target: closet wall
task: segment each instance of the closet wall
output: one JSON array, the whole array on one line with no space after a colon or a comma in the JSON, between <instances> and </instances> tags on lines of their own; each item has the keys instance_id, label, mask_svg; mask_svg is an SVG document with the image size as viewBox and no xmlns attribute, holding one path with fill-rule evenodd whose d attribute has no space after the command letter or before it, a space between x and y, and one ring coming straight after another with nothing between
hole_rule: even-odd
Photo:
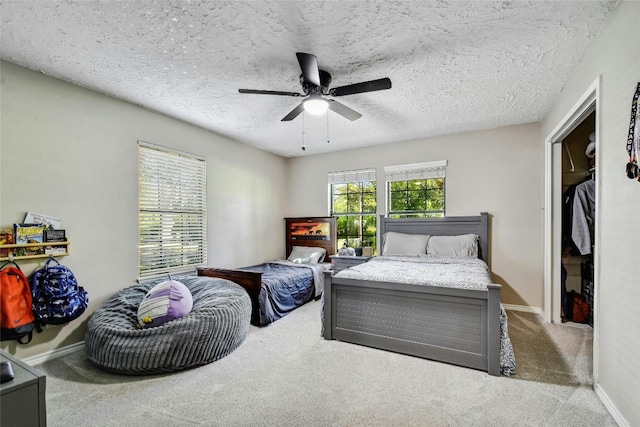
<instances>
[{"instance_id":1,"label":"closet wall","mask_svg":"<svg viewBox=\"0 0 640 427\"><path fill-rule=\"evenodd\" d=\"M564 242L569 238L571 230L567 228L566 221L572 213L571 199L566 203L573 187L588 179L592 179L592 171L585 150L589 142L589 135L595 131L595 111L594 111L563 140L562 173L563 208L563 248L562 259L562 263L566 271L566 292L574 291L580 295L583 291L583 282L585 278L583 270L585 262L592 260L592 254L582 255L574 248L570 252ZM594 277L590 277L591 283Z\"/></svg>"}]
</instances>

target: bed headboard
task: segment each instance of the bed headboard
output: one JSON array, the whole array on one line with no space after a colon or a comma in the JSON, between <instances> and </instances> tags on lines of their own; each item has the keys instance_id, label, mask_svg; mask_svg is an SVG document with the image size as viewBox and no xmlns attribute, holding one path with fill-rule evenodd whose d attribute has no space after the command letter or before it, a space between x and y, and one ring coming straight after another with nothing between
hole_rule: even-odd
<instances>
[{"instance_id":1,"label":"bed headboard","mask_svg":"<svg viewBox=\"0 0 640 427\"><path fill-rule=\"evenodd\" d=\"M298 246L321 247L326 249L326 261L330 255L336 254L336 219L332 217L301 217L299 218L285 218L286 257L290 254L293 246Z\"/></svg>"},{"instance_id":2,"label":"bed headboard","mask_svg":"<svg viewBox=\"0 0 640 427\"><path fill-rule=\"evenodd\" d=\"M441 236L446 235L476 234L479 236L478 257L488 263L488 213L484 212L478 216L474 216L433 218L388 218L380 214L380 223L379 228L381 236L385 233L390 231L411 234L421 234ZM380 244L382 239L379 239Z\"/></svg>"}]
</instances>

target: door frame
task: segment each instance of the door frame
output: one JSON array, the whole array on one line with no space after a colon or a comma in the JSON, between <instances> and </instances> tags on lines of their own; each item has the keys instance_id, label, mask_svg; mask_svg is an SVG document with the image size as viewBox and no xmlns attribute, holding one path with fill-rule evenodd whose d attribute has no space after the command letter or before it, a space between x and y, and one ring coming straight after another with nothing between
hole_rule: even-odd
<instances>
[{"instance_id":1,"label":"door frame","mask_svg":"<svg viewBox=\"0 0 640 427\"><path fill-rule=\"evenodd\" d=\"M601 79L599 75L548 136L544 140L545 152L545 185L544 216L544 300L543 315L546 322L561 323L561 292L560 277L562 206L562 140L571 132L590 114L595 110L595 131L596 153L600 152L599 122ZM593 362L594 384L597 383L597 373L598 323L599 255L600 205L599 201L601 184L596 178L596 206L594 256L594 311ZM601 162L596 162L595 169L596 177L600 177Z\"/></svg>"}]
</instances>

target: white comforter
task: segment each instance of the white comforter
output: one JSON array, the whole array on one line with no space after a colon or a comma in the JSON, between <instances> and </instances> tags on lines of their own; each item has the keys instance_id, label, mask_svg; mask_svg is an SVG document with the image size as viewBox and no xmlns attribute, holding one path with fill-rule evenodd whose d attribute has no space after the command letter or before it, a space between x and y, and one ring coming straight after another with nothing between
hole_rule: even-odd
<instances>
[{"instance_id":1,"label":"white comforter","mask_svg":"<svg viewBox=\"0 0 640 427\"><path fill-rule=\"evenodd\" d=\"M336 274L336 277L355 279L436 286L469 289L486 290L488 284L492 283L491 275L486 263L481 259L466 257L448 257L428 255L417 255L415 256L382 256L374 257L368 262L343 270Z\"/></svg>"}]
</instances>

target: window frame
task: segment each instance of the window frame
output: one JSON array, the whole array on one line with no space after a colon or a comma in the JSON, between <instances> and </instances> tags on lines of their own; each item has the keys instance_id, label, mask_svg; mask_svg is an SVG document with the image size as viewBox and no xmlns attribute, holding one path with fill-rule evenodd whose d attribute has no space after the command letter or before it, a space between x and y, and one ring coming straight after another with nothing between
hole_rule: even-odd
<instances>
[{"instance_id":1,"label":"window frame","mask_svg":"<svg viewBox=\"0 0 640 427\"><path fill-rule=\"evenodd\" d=\"M138 272L140 280L171 274L193 273L197 267L207 265L207 210L206 187L206 158L138 140Z\"/></svg>"},{"instance_id":2,"label":"window frame","mask_svg":"<svg viewBox=\"0 0 640 427\"><path fill-rule=\"evenodd\" d=\"M375 248L377 243L377 211L378 205L377 196L378 184L376 176L376 169L371 168L351 171L329 172L329 178L330 216L336 218L336 248L341 248L340 242L345 242L350 247L371 246ZM336 195L347 197L347 212L336 211ZM360 209L356 211L349 211L349 195L358 194ZM363 210L364 202L366 197L373 197L374 206L370 212ZM349 233L349 226L350 220L357 224L357 233ZM345 218L347 230L345 235L340 233L342 223L341 218ZM340 194L336 192L337 186L345 186L346 191ZM354 187L358 187L359 191L353 191ZM367 190L366 186L373 187Z\"/></svg>"}]
</instances>

